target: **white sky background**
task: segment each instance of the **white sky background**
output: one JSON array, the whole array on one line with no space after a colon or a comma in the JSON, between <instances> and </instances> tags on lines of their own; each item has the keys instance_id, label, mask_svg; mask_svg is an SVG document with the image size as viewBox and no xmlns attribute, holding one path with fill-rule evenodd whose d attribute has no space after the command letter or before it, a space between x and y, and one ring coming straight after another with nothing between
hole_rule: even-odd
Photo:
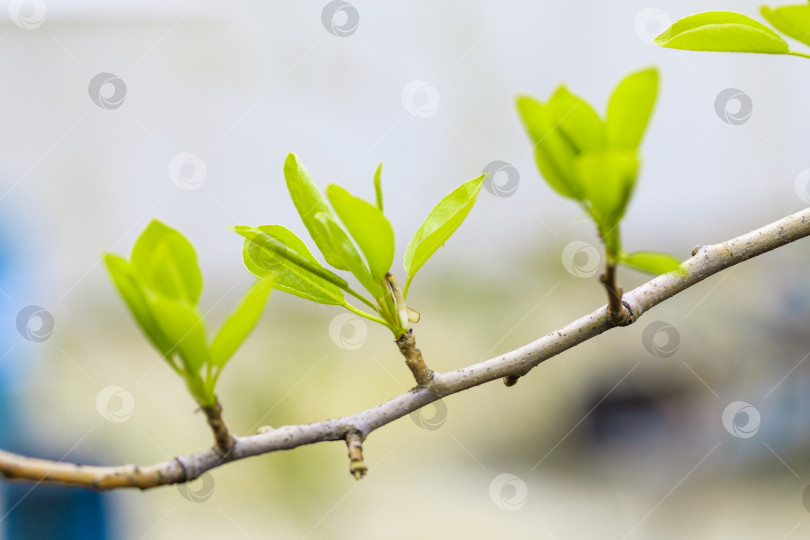
<instances>
[{"instance_id":1,"label":"white sky background","mask_svg":"<svg viewBox=\"0 0 810 540\"><path fill-rule=\"evenodd\" d=\"M82 295L108 287L98 256L104 249L125 254L151 216L180 228L197 246L208 282L221 288L242 275L239 238L225 228L234 224L282 223L303 234L303 229L286 192L281 171L286 152L295 151L321 186L338 181L356 194L372 198L372 172L381 160L387 213L394 224L400 256L421 219L442 196L496 159L512 163L522 175L516 195L501 199L484 192L466 224L424 272L453 260L471 260L501 274L527 250L545 250L554 258L571 239L598 241L576 205L555 195L540 178L513 105L514 96L522 91L546 98L560 81L592 102L601 113L611 88L628 71L655 63L662 71L659 102L643 146L643 169L624 229L627 250L662 248L686 259L693 245L720 241L769 222L806 205L794 191L797 175L810 164L806 150L810 61L791 57L697 53L661 49L644 42L640 34L660 31L658 20L673 20L706 8L703 2L437 2L354 2L361 17L357 32L343 39L329 34L321 23L322 2L149 2L127 3L49 1L44 25L32 30L20 29L0 10L0 60L5 76L0 89L0 197L2 220L16 228L43 273L33 288L48 287L47 298L80 302ZM729 87L740 89L753 99L753 115L740 127L723 123L713 111L716 94ZM113 72L128 85L124 105L105 111L89 100L88 83L98 72ZM169 161L181 151L199 155L208 169L202 186L192 191L181 189L168 176ZM402 90L413 80L425 80L438 90L439 106L428 118L413 117L402 104ZM758 18L758 2L714 2L716 9L734 9Z\"/></svg>"}]
</instances>

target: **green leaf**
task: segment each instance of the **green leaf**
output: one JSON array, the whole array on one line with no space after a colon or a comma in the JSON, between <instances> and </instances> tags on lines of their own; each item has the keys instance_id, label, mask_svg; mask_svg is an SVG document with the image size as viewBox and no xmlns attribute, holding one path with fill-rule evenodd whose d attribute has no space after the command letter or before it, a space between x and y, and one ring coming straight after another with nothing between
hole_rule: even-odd
<instances>
[{"instance_id":1,"label":"green leaf","mask_svg":"<svg viewBox=\"0 0 810 540\"><path fill-rule=\"evenodd\" d=\"M381 283L374 279L365 263L349 237L345 234L333 214L320 213L315 216L317 226L321 228L321 234L331 242L331 247L346 264L347 268L370 293L376 298L380 298L383 290Z\"/></svg>"},{"instance_id":2,"label":"green leaf","mask_svg":"<svg viewBox=\"0 0 810 540\"><path fill-rule=\"evenodd\" d=\"M330 237L324 236L323 228L318 225L315 216L320 213L328 214L331 218L336 218L325 198L316 186L306 168L299 163L295 154L291 153L287 156L284 166L284 174L289 193L300 216L311 237L329 265L340 270L349 270L348 262L341 258L340 254L334 250L334 243L331 236L346 236L346 232L339 228L331 233ZM342 239L337 243L343 243Z\"/></svg>"},{"instance_id":3,"label":"green leaf","mask_svg":"<svg viewBox=\"0 0 810 540\"><path fill-rule=\"evenodd\" d=\"M202 318L196 308L183 299L175 299L152 293L147 293L147 302L161 331L176 352L180 355L186 373L196 373L203 364L210 362L210 358L204 323Z\"/></svg>"},{"instance_id":4,"label":"green leaf","mask_svg":"<svg viewBox=\"0 0 810 540\"><path fill-rule=\"evenodd\" d=\"M653 109L656 100L658 84L658 71L654 68L648 68L630 74L619 83L611 95L608 105L606 119L606 132L608 144L615 148L636 149L640 144Z\"/></svg>"},{"instance_id":5,"label":"green leaf","mask_svg":"<svg viewBox=\"0 0 810 540\"><path fill-rule=\"evenodd\" d=\"M119 256L111 254L106 254L103 259L114 284L142 331L164 357L170 356L172 346L161 332L159 327L150 310L145 297L143 285L129 262Z\"/></svg>"},{"instance_id":6,"label":"green leaf","mask_svg":"<svg viewBox=\"0 0 810 540\"><path fill-rule=\"evenodd\" d=\"M655 43L663 47L686 50L783 54L789 53L789 46L781 37L768 27L744 15L731 12L714 11L692 15L676 22L655 39Z\"/></svg>"},{"instance_id":7,"label":"green leaf","mask_svg":"<svg viewBox=\"0 0 810 540\"><path fill-rule=\"evenodd\" d=\"M542 176L551 187L560 194L566 197L582 201L584 194L582 188L576 177L574 167L574 159L577 154L577 149L572 141L556 125L556 121L551 111L539 101L527 96L519 96L516 102L519 114L534 146L535 160Z\"/></svg>"},{"instance_id":8,"label":"green leaf","mask_svg":"<svg viewBox=\"0 0 810 540\"><path fill-rule=\"evenodd\" d=\"M463 184L442 199L430 212L412 238L407 247L404 259L404 265L409 281L433 254L447 241L463 222L473 207L482 186L485 174Z\"/></svg>"},{"instance_id":9,"label":"green leaf","mask_svg":"<svg viewBox=\"0 0 810 540\"><path fill-rule=\"evenodd\" d=\"M345 302L343 292L336 284L321 277L281 256L277 256L271 249L264 247L259 236L258 240L246 238L243 247L243 259L248 270L259 278L274 276L275 281L273 286L279 290L319 303L341 305ZM312 264L326 271L309 251L303 241L291 231L280 225L267 225L258 227L259 231L277 240L287 248Z\"/></svg>"},{"instance_id":10,"label":"green leaf","mask_svg":"<svg viewBox=\"0 0 810 540\"><path fill-rule=\"evenodd\" d=\"M376 204L378 208L382 213L383 209L383 199L381 181L381 175L382 163L380 163L375 173L374 177L374 181L376 200Z\"/></svg>"},{"instance_id":11,"label":"green leaf","mask_svg":"<svg viewBox=\"0 0 810 540\"><path fill-rule=\"evenodd\" d=\"M273 281L272 277L263 279L253 284L244 296L240 304L228 317L213 340L210 348L211 366L222 368L244 341L256 325L262 313L263 309L272 289Z\"/></svg>"},{"instance_id":12,"label":"green leaf","mask_svg":"<svg viewBox=\"0 0 810 540\"><path fill-rule=\"evenodd\" d=\"M202 276L199 268L195 251L190 242L178 231L156 220L152 220L133 246L131 264L135 271L149 288L168 297L187 300L192 306L198 303L202 289Z\"/></svg>"},{"instance_id":13,"label":"green leaf","mask_svg":"<svg viewBox=\"0 0 810 540\"><path fill-rule=\"evenodd\" d=\"M560 85L550 99L546 106L555 120L555 124L562 130L564 135L571 141L578 152L602 149L605 143L604 126L599 116L588 103L568 91L564 85Z\"/></svg>"},{"instance_id":14,"label":"green leaf","mask_svg":"<svg viewBox=\"0 0 810 540\"><path fill-rule=\"evenodd\" d=\"M638 251L630 254L622 253L620 257L620 262L625 265L632 268L656 275L662 274L675 271L685 275L685 271L682 269L680 260L673 256L668 254L649 251Z\"/></svg>"},{"instance_id":15,"label":"green leaf","mask_svg":"<svg viewBox=\"0 0 810 540\"><path fill-rule=\"evenodd\" d=\"M776 8L772 8L767 6L761 6L761 15L778 30L784 34L805 44L810 46L810 5L806 4L799 5L781 6Z\"/></svg>"},{"instance_id":16,"label":"green leaf","mask_svg":"<svg viewBox=\"0 0 810 540\"><path fill-rule=\"evenodd\" d=\"M590 205L589 209L601 231L605 233L617 225L623 216L633 190L638 168L638 160L634 151L615 149L606 149L601 151L583 153L577 160L577 169L586 191L586 197Z\"/></svg>"},{"instance_id":17,"label":"green leaf","mask_svg":"<svg viewBox=\"0 0 810 540\"><path fill-rule=\"evenodd\" d=\"M366 258L370 272L375 279L382 281L390 269L393 262L395 247L394 232L392 226L379 208L353 195L341 187L333 184L326 187L327 196L335 211Z\"/></svg>"},{"instance_id":18,"label":"green leaf","mask_svg":"<svg viewBox=\"0 0 810 540\"><path fill-rule=\"evenodd\" d=\"M316 276L321 278L331 283L344 290L348 290L348 283L337 275L321 266L317 261L313 261L293 250L289 248L282 242L257 228L248 226L233 226L233 231L256 244L259 248L269 251L273 255L264 257L266 261L273 261L279 258L284 259Z\"/></svg>"}]
</instances>

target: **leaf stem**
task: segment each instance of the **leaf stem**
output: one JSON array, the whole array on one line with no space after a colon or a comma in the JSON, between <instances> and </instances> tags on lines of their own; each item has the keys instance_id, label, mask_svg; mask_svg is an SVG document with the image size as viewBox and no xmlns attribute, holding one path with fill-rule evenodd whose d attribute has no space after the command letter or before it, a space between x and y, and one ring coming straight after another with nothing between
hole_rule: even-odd
<instances>
[{"instance_id":1,"label":"leaf stem","mask_svg":"<svg viewBox=\"0 0 810 540\"><path fill-rule=\"evenodd\" d=\"M408 276L405 283L402 294L404 299L407 299L407 295L413 276Z\"/></svg>"},{"instance_id":2,"label":"leaf stem","mask_svg":"<svg viewBox=\"0 0 810 540\"><path fill-rule=\"evenodd\" d=\"M375 311L379 308L373 303L359 293L355 291L349 287L345 287L344 290L362 302Z\"/></svg>"},{"instance_id":3,"label":"leaf stem","mask_svg":"<svg viewBox=\"0 0 810 540\"><path fill-rule=\"evenodd\" d=\"M810 58L810 54L791 50L787 54L805 58Z\"/></svg>"},{"instance_id":4,"label":"leaf stem","mask_svg":"<svg viewBox=\"0 0 810 540\"><path fill-rule=\"evenodd\" d=\"M381 318L375 316L356 308L348 303L340 304L353 313L360 316L372 321L376 322L390 328L390 324L386 321Z\"/></svg>"}]
</instances>

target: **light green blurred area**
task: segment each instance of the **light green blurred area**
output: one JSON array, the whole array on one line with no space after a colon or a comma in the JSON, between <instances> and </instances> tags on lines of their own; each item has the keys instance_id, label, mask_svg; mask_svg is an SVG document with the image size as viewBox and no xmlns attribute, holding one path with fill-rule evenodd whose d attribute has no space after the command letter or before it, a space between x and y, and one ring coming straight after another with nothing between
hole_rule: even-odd
<instances>
[{"instance_id":1,"label":"light green blurred area","mask_svg":"<svg viewBox=\"0 0 810 540\"><path fill-rule=\"evenodd\" d=\"M642 172L622 230L626 250L662 250L686 259L695 245L721 242L797 211L809 202L796 180L807 167L808 62L747 55L704 55L658 49L642 39L662 21L709 8L694 0L658 10L642 2L416 2L356 3L362 18L356 35L341 39L326 33L319 18L325 2L151 2L139 4L52 0L44 26L28 31L0 22L0 62L8 76L0 86L3 126L0 135L0 211L16 232L29 272L24 295L13 294L16 303L43 305L55 318L54 335L44 343L14 342L35 373L18 402L19 412L43 449L103 459L104 464L155 463L210 447L212 435L182 384L139 334L99 263L102 251L125 254L152 216L180 229L197 247L205 282L201 308L216 329L253 280L241 264L239 239L227 226L279 223L306 234L283 185L282 166L285 154L296 151L321 187L334 182L371 201L373 172L381 160L386 213L396 229L398 279L407 240L439 198L496 160L508 161L521 173L515 195L501 199L483 191L468 220L413 281L408 303L423 315L413 331L429 365L439 371L457 369L522 346L605 304L597 274L579 279L565 269L564 248L577 240L599 247L595 232L576 206L555 196L539 176L512 101L519 91L545 97L562 81L602 111L613 84L631 70L655 64L661 72L661 95L642 149ZM373 433L364 445L369 475L359 483L350 478L344 443L325 443L228 464L188 487L114 493L115 537L128 539L223 538L701 538L801 538L810 536L808 384L808 253L806 240L725 271L657 307L631 327L613 330L546 362L509 389L498 381L448 398L413 417L405 417ZM227 423L241 436L262 427L306 423L358 412L408 390L414 384L388 330L362 322L362 347L346 351L329 334L340 311L275 292L258 327L224 372L218 391ZM128 84L122 108L103 111L88 98L88 80L101 71L116 73ZM727 88L739 88L752 98L755 112L742 126L727 125L715 115L714 99ZM204 161L208 173L198 190L181 189L168 176L168 163L185 151ZM418 119L402 103L403 88L424 79L441 95L436 115ZM723 412L736 401L748 402L762 414L757 434L738 438L723 426ZM677 330L677 350L668 359L653 355L643 331L660 320ZM756 13L760 3L721 1L710 7ZM627 291L648 278L622 269L618 281ZM351 343L360 338L350 323L336 334ZM134 409L122 412L123 395L132 395Z\"/></svg>"}]
</instances>

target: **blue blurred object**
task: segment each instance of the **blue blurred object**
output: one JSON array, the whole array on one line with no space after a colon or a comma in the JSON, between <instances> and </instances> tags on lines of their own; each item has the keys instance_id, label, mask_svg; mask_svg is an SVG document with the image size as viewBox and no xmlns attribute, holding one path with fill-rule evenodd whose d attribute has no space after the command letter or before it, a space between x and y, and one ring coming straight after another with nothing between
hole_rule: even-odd
<instances>
[{"instance_id":1,"label":"blue blurred object","mask_svg":"<svg viewBox=\"0 0 810 540\"><path fill-rule=\"evenodd\" d=\"M21 483L2 481L0 485L0 528L3 538L11 540L67 540L71 539L94 540L107 538L111 514L107 496L88 490L41 484ZM19 297L24 297L26 287L23 281L28 266L15 253L15 247L4 234L4 227L0 224L0 356L0 447L9 451L35 457L61 459L67 449L55 449L47 442L25 429L26 422L21 421L26 415L21 405L21 397L25 391L34 360L14 345L19 342L16 325ZM87 457L70 454L68 459L86 462Z\"/></svg>"}]
</instances>

